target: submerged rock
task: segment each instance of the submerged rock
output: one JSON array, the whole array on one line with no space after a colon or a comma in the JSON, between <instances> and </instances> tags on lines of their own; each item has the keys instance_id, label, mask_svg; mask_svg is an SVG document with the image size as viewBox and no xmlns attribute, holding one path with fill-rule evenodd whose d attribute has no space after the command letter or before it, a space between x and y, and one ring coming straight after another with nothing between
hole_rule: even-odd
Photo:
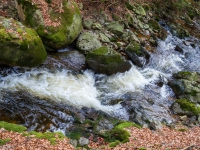
<instances>
[{"instance_id":1,"label":"submerged rock","mask_svg":"<svg viewBox=\"0 0 200 150\"><path fill-rule=\"evenodd\" d=\"M50 50L59 49L73 42L79 34L82 29L82 21L80 12L75 2L66 0L63 0L61 4L52 4L51 0L42 4L38 5L37 2L22 0L18 0L17 8L19 16L22 22L23 22L28 26L34 28L39 35L47 46L47 49ZM48 9L46 10L44 12L44 9Z\"/></svg>"},{"instance_id":2,"label":"submerged rock","mask_svg":"<svg viewBox=\"0 0 200 150\"><path fill-rule=\"evenodd\" d=\"M111 50L106 47L101 47L89 53L88 54L86 57L86 62L91 69L96 72L99 73L111 75L119 72L123 72L127 71L131 68L131 64L123 58L120 54L113 50Z\"/></svg>"},{"instance_id":3,"label":"submerged rock","mask_svg":"<svg viewBox=\"0 0 200 150\"><path fill-rule=\"evenodd\" d=\"M40 38L34 30L26 27L21 23L12 19L7 19L3 17L0 17L0 54L1 52L0 59L0 63L15 66L29 67L33 67L39 65L44 62L47 56L47 54Z\"/></svg>"}]
</instances>

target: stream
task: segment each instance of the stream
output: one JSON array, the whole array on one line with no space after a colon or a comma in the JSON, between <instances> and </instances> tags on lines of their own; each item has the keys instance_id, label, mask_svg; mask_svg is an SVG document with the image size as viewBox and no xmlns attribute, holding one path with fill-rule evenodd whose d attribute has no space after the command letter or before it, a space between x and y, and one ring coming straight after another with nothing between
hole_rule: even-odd
<instances>
[{"instance_id":1,"label":"stream","mask_svg":"<svg viewBox=\"0 0 200 150\"><path fill-rule=\"evenodd\" d=\"M158 46L155 52L150 54L151 56L148 64L142 68L140 68L132 64L132 68L128 71L124 73L119 73L111 76L107 76L102 74L96 74L90 70L86 70L81 72L71 71L69 66L67 66L58 60L49 55L47 61L51 62L32 69L26 68L10 67L0 66L0 120L25 125L30 130L43 131L60 131L64 133L73 126L77 116L83 120L87 117L91 117L92 114L98 116L98 111L102 112L111 116L122 120L131 121L141 124L145 124L151 122L162 122L168 124L176 121L170 108L175 99L174 93L168 85L168 81L172 78L172 74L182 70L195 71L200 72L200 41L191 37L183 39L178 38L169 34L165 41L158 41ZM65 49L60 51L60 56L64 52L70 49ZM177 52L176 47L179 47Z\"/></svg>"}]
</instances>

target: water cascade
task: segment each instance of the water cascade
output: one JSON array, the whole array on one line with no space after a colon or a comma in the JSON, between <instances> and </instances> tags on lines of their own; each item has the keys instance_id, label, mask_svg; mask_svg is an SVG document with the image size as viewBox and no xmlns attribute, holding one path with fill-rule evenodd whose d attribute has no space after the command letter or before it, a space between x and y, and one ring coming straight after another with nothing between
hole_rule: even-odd
<instances>
[{"instance_id":1,"label":"water cascade","mask_svg":"<svg viewBox=\"0 0 200 150\"><path fill-rule=\"evenodd\" d=\"M31 130L44 130L61 131L63 132L72 125L74 120L73 115L69 111L73 109L77 111L83 108L93 108L120 119L132 121L143 124L147 120L151 122L156 121L170 123L174 121L174 119L171 114L170 107L174 100L174 94L167 84L168 80L172 78L172 74L182 70L196 71L200 72L200 41L191 37L190 38L182 39L169 35L165 41L158 41L158 45L157 49L154 53L150 53L151 57L149 62L144 68L139 68L134 65L132 67L128 72L116 74L117 75L108 76L100 74L96 74L90 70L86 70L81 73L74 73L64 67L60 62L55 60L54 64L54 68L45 65L31 69L23 69L15 67L2 67L0 77L0 120L14 122L26 125ZM182 52L176 51L175 48L177 46L181 47ZM52 59L50 55L48 59Z\"/></svg>"}]
</instances>

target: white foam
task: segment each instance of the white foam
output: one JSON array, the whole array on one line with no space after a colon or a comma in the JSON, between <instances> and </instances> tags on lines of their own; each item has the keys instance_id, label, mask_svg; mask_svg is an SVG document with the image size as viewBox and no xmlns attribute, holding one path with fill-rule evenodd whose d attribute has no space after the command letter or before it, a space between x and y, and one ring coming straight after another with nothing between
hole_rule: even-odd
<instances>
[{"instance_id":1,"label":"white foam","mask_svg":"<svg viewBox=\"0 0 200 150\"><path fill-rule=\"evenodd\" d=\"M2 79L0 83L1 89L5 89L13 91L17 91L19 90L28 92L37 97L41 99L52 100L58 102L62 102L79 108L84 107L91 107L111 114L115 111L120 109L121 105L109 106L102 105L97 98L99 93L94 85L95 82L93 73L90 71L85 71L84 74L73 75L65 71L53 73L49 71L45 70L41 71L37 70L33 70L22 74L11 74ZM125 113L123 109L120 110Z\"/></svg>"}]
</instances>

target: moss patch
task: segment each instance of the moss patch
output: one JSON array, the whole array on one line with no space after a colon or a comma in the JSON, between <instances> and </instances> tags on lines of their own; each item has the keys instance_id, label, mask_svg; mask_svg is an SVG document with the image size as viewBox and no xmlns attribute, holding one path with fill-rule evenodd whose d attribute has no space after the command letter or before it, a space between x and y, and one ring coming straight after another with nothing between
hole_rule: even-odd
<instances>
[{"instance_id":1,"label":"moss patch","mask_svg":"<svg viewBox=\"0 0 200 150\"><path fill-rule=\"evenodd\" d=\"M12 139L9 138L5 138L7 139L0 139L0 146L4 145Z\"/></svg>"},{"instance_id":2,"label":"moss patch","mask_svg":"<svg viewBox=\"0 0 200 150\"><path fill-rule=\"evenodd\" d=\"M50 132L46 132L44 133L32 131L30 132L25 136L34 135L35 135L36 138L42 139L46 139L53 145L57 144L56 140L57 140L56 136L61 140L62 140L66 137L62 134L64 133L58 132L53 132L55 133Z\"/></svg>"},{"instance_id":3,"label":"moss patch","mask_svg":"<svg viewBox=\"0 0 200 150\"><path fill-rule=\"evenodd\" d=\"M21 133L25 131L26 131L27 128L21 125L17 125L15 124L2 121L0 121L0 128L3 128L9 131L12 131Z\"/></svg>"},{"instance_id":4,"label":"moss patch","mask_svg":"<svg viewBox=\"0 0 200 150\"><path fill-rule=\"evenodd\" d=\"M120 141L116 140L115 142L111 142L109 145L109 147L115 147L120 144Z\"/></svg>"},{"instance_id":5,"label":"moss patch","mask_svg":"<svg viewBox=\"0 0 200 150\"><path fill-rule=\"evenodd\" d=\"M118 141L124 143L129 141L130 133L126 130L123 128L127 128L133 126L138 128L142 128L140 126L135 124L136 123L130 122L124 122L122 123L121 123L116 126L110 131L106 132L104 135L106 141L109 142L114 142L111 145L115 145L116 144L115 142Z\"/></svg>"},{"instance_id":6,"label":"moss patch","mask_svg":"<svg viewBox=\"0 0 200 150\"><path fill-rule=\"evenodd\" d=\"M180 105L181 109L185 110L183 111L188 111L193 113L195 115L199 115L200 113L200 106L198 106L191 102L186 99L180 99L175 102L178 103Z\"/></svg>"}]
</instances>

